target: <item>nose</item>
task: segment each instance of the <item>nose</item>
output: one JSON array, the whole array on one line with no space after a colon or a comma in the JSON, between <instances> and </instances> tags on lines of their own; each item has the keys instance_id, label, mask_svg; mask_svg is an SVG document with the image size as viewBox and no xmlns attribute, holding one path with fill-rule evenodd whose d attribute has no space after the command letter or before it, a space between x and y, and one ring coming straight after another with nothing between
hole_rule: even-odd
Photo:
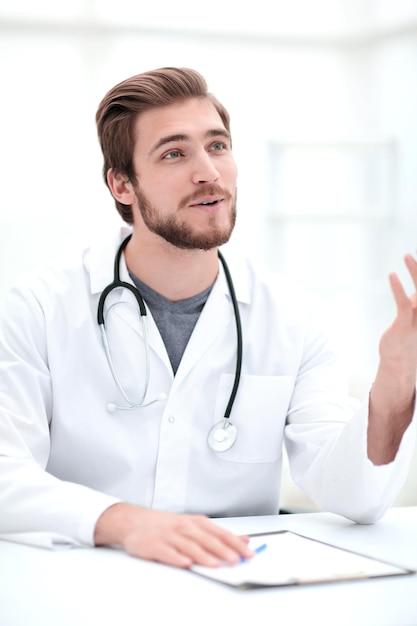
<instances>
[{"instance_id":1,"label":"nose","mask_svg":"<svg viewBox=\"0 0 417 626\"><path fill-rule=\"evenodd\" d=\"M193 164L192 178L194 185L212 183L218 180L219 176L219 173L213 161L213 157L204 150L194 157Z\"/></svg>"}]
</instances>

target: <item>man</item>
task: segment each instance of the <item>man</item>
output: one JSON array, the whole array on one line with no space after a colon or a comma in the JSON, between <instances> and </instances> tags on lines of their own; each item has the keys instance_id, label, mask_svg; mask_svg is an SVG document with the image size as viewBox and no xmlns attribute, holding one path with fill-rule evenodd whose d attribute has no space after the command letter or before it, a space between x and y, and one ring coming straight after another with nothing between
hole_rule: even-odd
<instances>
[{"instance_id":1,"label":"man","mask_svg":"<svg viewBox=\"0 0 417 626\"><path fill-rule=\"evenodd\" d=\"M97 127L104 157L104 177L122 217L132 228L123 228L114 241L91 247L78 265L33 276L11 292L4 309L0 337L1 380L0 385L0 533L47 533L52 542L86 545L120 545L132 555L181 567L197 564L212 566L252 556L247 540L218 527L209 517L278 513L283 442L287 447L294 479L319 506L364 524L377 520L393 502L403 484L413 449L415 392L417 361L417 313L415 299L407 296L396 275L389 276L398 316L380 340L380 364L367 401L355 411L350 407L344 378L338 359L306 299L280 277L263 276L249 262L230 259L230 271L219 262L218 247L229 241L235 222L237 169L232 155L229 115L207 89L204 79L194 70L166 68L134 76L110 90L97 111ZM404 259L413 281L417 286L417 264L410 254ZM239 344L239 323L243 333L241 355Z\"/></svg>"}]
</instances>

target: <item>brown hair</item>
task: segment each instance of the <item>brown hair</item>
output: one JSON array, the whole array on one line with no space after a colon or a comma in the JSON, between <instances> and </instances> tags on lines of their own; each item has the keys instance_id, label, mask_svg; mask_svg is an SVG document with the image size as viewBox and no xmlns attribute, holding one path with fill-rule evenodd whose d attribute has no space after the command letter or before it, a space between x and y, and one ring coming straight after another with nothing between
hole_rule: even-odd
<instances>
[{"instance_id":1,"label":"brown hair","mask_svg":"<svg viewBox=\"0 0 417 626\"><path fill-rule=\"evenodd\" d=\"M116 174L125 174L132 183L137 183L133 165L134 133L134 125L138 116L144 111L151 108L169 105L177 101L197 97L207 98L212 102L220 116L226 129L230 132L230 120L228 112L213 95L208 92L206 80L194 69L166 67L139 74L125 80L114 87L105 95L98 108L96 115L96 120L98 135L104 159L103 170L103 176L107 186L107 172L111 167ZM116 207L124 221L131 224L133 220L131 206L120 203L116 200Z\"/></svg>"}]
</instances>

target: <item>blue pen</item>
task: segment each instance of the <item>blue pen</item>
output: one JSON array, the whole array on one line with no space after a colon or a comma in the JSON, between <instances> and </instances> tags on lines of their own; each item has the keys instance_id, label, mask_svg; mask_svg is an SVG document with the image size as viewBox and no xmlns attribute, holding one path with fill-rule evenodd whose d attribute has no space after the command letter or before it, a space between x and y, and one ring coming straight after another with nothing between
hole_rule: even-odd
<instances>
[{"instance_id":1,"label":"blue pen","mask_svg":"<svg viewBox=\"0 0 417 626\"><path fill-rule=\"evenodd\" d=\"M262 552L267 548L267 544L265 543L261 545L254 549L255 554L258 554Z\"/></svg>"},{"instance_id":2,"label":"blue pen","mask_svg":"<svg viewBox=\"0 0 417 626\"><path fill-rule=\"evenodd\" d=\"M266 550L267 546L267 544L265 543L258 546L253 550L255 554L256 555ZM239 563L243 563L251 559L249 558L241 557L239 561Z\"/></svg>"}]
</instances>

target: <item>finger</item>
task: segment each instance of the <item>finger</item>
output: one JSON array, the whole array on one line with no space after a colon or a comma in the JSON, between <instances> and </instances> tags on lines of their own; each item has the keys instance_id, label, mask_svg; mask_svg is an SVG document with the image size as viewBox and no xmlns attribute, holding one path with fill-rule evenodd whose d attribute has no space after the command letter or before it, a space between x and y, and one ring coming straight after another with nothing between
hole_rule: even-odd
<instances>
[{"instance_id":1,"label":"finger","mask_svg":"<svg viewBox=\"0 0 417 626\"><path fill-rule=\"evenodd\" d=\"M220 562L235 563L242 557L249 558L253 556L253 552L248 546L249 538L245 536L239 536L210 522L194 529L191 538L200 550L204 551L205 555L209 555ZM198 559L203 558L199 552ZM196 553L193 553L194 558Z\"/></svg>"},{"instance_id":2,"label":"finger","mask_svg":"<svg viewBox=\"0 0 417 626\"><path fill-rule=\"evenodd\" d=\"M162 542L160 537L157 541L147 542L147 550L142 552L141 557L147 559L183 568L189 567L194 564L202 565L208 567L218 567L222 562L235 563L239 558L235 552L228 548L221 542L211 535L203 532L196 532L185 534L176 532L165 536Z\"/></svg>"},{"instance_id":3,"label":"finger","mask_svg":"<svg viewBox=\"0 0 417 626\"><path fill-rule=\"evenodd\" d=\"M228 560L235 561L242 557L247 558L251 558L254 553L249 547L249 536L239 536L229 532L225 534L222 533L216 537L219 543L219 549L223 551L222 558L228 561ZM229 557L224 554L225 550L229 550ZM214 545L214 549L216 549L216 545Z\"/></svg>"},{"instance_id":4,"label":"finger","mask_svg":"<svg viewBox=\"0 0 417 626\"><path fill-rule=\"evenodd\" d=\"M148 534L145 539L134 534L125 542L124 547L127 553L132 556L146 560L158 562L177 567L184 568L188 568L193 564L193 560L188 553L189 551L181 549L176 540L176 535L167 533L163 535L157 533L153 534Z\"/></svg>"},{"instance_id":5,"label":"finger","mask_svg":"<svg viewBox=\"0 0 417 626\"><path fill-rule=\"evenodd\" d=\"M401 282L398 277L395 273L389 274L389 279L392 292L393 293L398 313L401 313L409 309L410 305L410 300L405 291L403 287Z\"/></svg>"},{"instance_id":6,"label":"finger","mask_svg":"<svg viewBox=\"0 0 417 626\"><path fill-rule=\"evenodd\" d=\"M237 563L242 557L249 558L253 555L253 551L246 551L243 555L241 550L235 550L215 536L211 534L199 533L192 538L184 536L175 536L175 549L180 553L185 555L191 559L194 564L202 565L208 567L217 567L225 563L231 565ZM246 546L245 541L242 545Z\"/></svg>"},{"instance_id":7,"label":"finger","mask_svg":"<svg viewBox=\"0 0 417 626\"><path fill-rule=\"evenodd\" d=\"M190 560L190 564L202 565L202 566L214 568L219 566L227 560L219 555L221 554L213 554L213 546L203 538L201 541L194 539L190 539L189 537L177 536L175 539L175 550L179 553L186 556Z\"/></svg>"},{"instance_id":8,"label":"finger","mask_svg":"<svg viewBox=\"0 0 417 626\"><path fill-rule=\"evenodd\" d=\"M215 537L235 551L241 556L245 556L252 553L248 546L250 539L247 535L238 535L216 524L208 518L202 518L202 525L205 531L209 533Z\"/></svg>"},{"instance_id":9,"label":"finger","mask_svg":"<svg viewBox=\"0 0 417 626\"><path fill-rule=\"evenodd\" d=\"M193 562L211 567L217 567L221 562L236 563L241 557L250 558L254 552L248 548L249 537L238 536L219 526L205 516L194 515L177 517L174 525L170 530L169 534L164 533L164 542L168 543L180 553L190 557Z\"/></svg>"},{"instance_id":10,"label":"finger","mask_svg":"<svg viewBox=\"0 0 417 626\"><path fill-rule=\"evenodd\" d=\"M154 549L151 554L141 557L150 560L166 564L167 565L184 569L191 567L194 562L192 557L184 551L173 545L167 544L163 544L161 541Z\"/></svg>"},{"instance_id":11,"label":"finger","mask_svg":"<svg viewBox=\"0 0 417 626\"><path fill-rule=\"evenodd\" d=\"M410 254L406 254L404 257L404 261L413 281L414 285L417 291L417 262L415 258Z\"/></svg>"}]
</instances>

